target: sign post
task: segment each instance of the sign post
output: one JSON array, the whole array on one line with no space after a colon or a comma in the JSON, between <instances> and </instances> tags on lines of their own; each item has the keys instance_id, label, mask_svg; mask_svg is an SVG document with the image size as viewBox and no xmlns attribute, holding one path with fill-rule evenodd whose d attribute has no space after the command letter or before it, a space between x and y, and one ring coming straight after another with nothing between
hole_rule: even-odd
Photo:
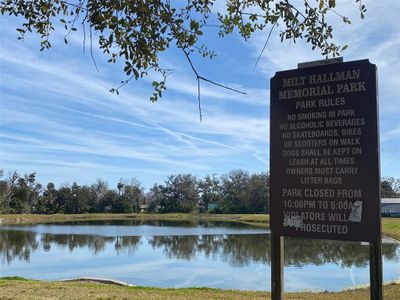
<instances>
[{"instance_id":1,"label":"sign post","mask_svg":"<svg viewBox=\"0 0 400 300\"><path fill-rule=\"evenodd\" d=\"M284 283L284 237L276 235L271 231L270 238L271 236L271 286L272 300L279 300L283 299Z\"/></svg>"},{"instance_id":2,"label":"sign post","mask_svg":"<svg viewBox=\"0 0 400 300\"><path fill-rule=\"evenodd\" d=\"M369 243L369 247L370 251L369 250L370 268L370 299L377 300L383 300L383 290L382 267L382 249L381 237L380 237L374 241Z\"/></svg>"},{"instance_id":3,"label":"sign post","mask_svg":"<svg viewBox=\"0 0 400 300\"><path fill-rule=\"evenodd\" d=\"M270 216L272 257L272 299L283 299L283 291L278 289L283 287L283 236L319 239L366 241L370 243L370 259L371 299L382 299L381 225L380 212L380 187L377 90L376 66L366 60L362 60L343 63L341 59L299 65L299 69L277 72L271 80L270 166L271 174L271 212Z\"/></svg>"}]
</instances>

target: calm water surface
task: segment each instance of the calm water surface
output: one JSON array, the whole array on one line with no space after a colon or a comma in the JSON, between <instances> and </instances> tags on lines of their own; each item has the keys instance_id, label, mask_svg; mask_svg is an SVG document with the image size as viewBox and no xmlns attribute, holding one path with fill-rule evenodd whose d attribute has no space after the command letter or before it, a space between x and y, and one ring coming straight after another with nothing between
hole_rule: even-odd
<instances>
[{"instance_id":1,"label":"calm water surface","mask_svg":"<svg viewBox=\"0 0 400 300\"><path fill-rule=\"evenodd\" d=\"M85 276L111 278L137 285L165 287L185 287L202 286L231 289L256 290L270 290L270 253L269 230L226 222L114 221L95 221L93 222L75 222L39 225L14 225L0 226L0 276L20 276L37 279L54 280ZM337 290L369 282L368 253L368 245L357 242L343 242L319 240L285 239L285 290L292 291L309 289L316 290ZM400 279L400 244L389 240L384 240L383 249L384 281Z\"/></svg>"}]
</instances>

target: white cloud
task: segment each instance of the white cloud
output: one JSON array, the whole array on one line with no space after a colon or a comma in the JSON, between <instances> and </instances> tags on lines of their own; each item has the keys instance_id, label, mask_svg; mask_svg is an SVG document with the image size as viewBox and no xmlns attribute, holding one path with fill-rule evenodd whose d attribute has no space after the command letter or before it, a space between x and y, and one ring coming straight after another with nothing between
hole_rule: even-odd
<instances>
[{"instance_id":1,"label":"white cloud","mask_svg":"<svg viewBox=\"0 0 400 300\"><path fill-rule=\"evenodd\" d=\"M76 37L67 47L60 47L41 54L32 40L21 43L3 25L0 63L2 68L1 77L1 163L10 169L25 164L35 167L35 160L41 171L50 174L50 168L57 167L60 174L69 168L71 176L80 168L99 172L98 177L106 177L115 164L115 170L137 170L142 176L153 177L152 173L165 174L176 172L191 172L202 175L207 172L220 173L232 168L242 168L250 170L266 170L268 163L269 119L268 115L269 95L267 83L265 89L256 87L279 70L296 68L298 62L320 59L319 53L310 51L310 47L302 42L295 45L280 42L277 28L255 72L252 65L239 70L240 74L252 74L250 79L244 75L238 79L241 85L222 78L221 83L249 92L246 97L203 82L201 91L202 97L203 123L199 121L196 80L183 69L177 69L169 79L169 89L157 103L152 103L147 99L151 93L149 81L133 82L124 88L119 96L110 94L108 90L116 84L122 75L117 66L102 65L100 74L96 73L89 57L83 57L80 43ZM341 10L351 12L354 21L352 25L343 26L335 19L337 37L339 41L350 41L350 49L345 55L345 60L370 57L372 62L378 64L382 99L381 110L383 114L399 115L397 108L399 77L395 74L399 71L400 36L396 29L398 2L389 9L381 3L368 2L369 11L364 22L357 21L357 8L345 3ZM242 55L252 56L255 61L265 41L265 33L256 35L246 43L241 43L250 50ZM387 122L382 130L382 141L389 143L398 137L394 122ZM238 71L233 56L213 62L212 68L218 68L218 64L229 64L228 70ZM166 63L176 65L176 56ZM159 181L160 175L154 175L152 182ZM252 82L253 77L258 79L257 83ZM213 74L211 68L206 74Z\"/></svg>"}]
</instances>

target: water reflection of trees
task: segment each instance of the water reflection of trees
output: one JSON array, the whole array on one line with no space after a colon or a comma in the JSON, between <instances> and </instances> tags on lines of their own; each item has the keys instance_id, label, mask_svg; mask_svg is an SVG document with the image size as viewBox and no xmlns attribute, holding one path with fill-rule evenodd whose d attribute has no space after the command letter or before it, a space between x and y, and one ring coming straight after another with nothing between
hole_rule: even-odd
<instances>
[{"instance_id":1,"label":"water reflection of trees","mask_svg":"<svg viewBox=\"0 0 400 300\"><path fill-rule=\"evenodd\" d=\"M36 233L32 232L17 231L11 230L0 230L0 249L1 263L10 263L15 259L23 260L29 262L30 256L32 251L36 250L40 246L36 239Z\"/></svg>"},{"instance_id":2,"label":"water reflection of trees","mask_svg":"<svg viewBox=\"0 0 400 300\"><path fill-rule=\"evenodd\" d=\"M205 228L237 228L241 229L245 228L254 229L254 226L249 224L244 224L236 222L227 221L223 221L195 220L161 220L132 219L122 220L101 220L79 221L72 221L60 223L47 223L53 226L76 225L92 225L111 226L115 225L124 226L141 226L145 225L159 227L175 227L179 232L179 228L183 227L186 228L200 227Z\"/></svg>"},{"instance_id":3,"label":"water reflection of trees","mask_svg":"<svg viewBox=\"0 0 400 300\"><path fill-rule=\"evenodd\" d=\"M45 251L50 251L52 246L56 245L62 249L68 249L70 252L78 248L87 248L93 251L94 255L105 250L104 249L106 244L114 241L116 239L113 237L107 237L92 235L66 234L46 234L42 234L40 239L41 245Z\"/></svg>"},{"instance_id":4,"label":"water reflection of trees","mask_svg":"<svg viewBox=\"0 0 400 300\"><path fill-rule=\"evenodd\" d=\"M191 260L197 255L201 254L207 257L219 258L235 266L240 266L247 265L251 263L261 263L270 264L271 259L269 250L270 248L270 241L267 235L256 234L258 235L213 235L191 236L157 236L150 238L149 243L153 248L162 248L167 257L171 258ZM360 267L368 265L369 261L369 253L368 246L363 246L355 242L344 242L321 240L291 239L286 239L285 244L285 264L297 266L312 264L320 265L326 263L335 263L345 267L355 266ZM385 258L389 260L399 261L399 254L397 250L400 250L399 244L384 244L382 252Z\"/></svg>"},{"instance_id":5,"label":"water reflection of trees","mask_svg":"<svg viewBox=\"0 0 400 300\"><path fill-rule=\"evenodd\" d=\"M53 226L57 226L57 225L61 226L68 225L91 225L112 226L116 225L121 226L142 226L144 225L160 227L195 227L200 224L200 223L195 220L157 220L135 219L126 219L122 220L100 220L78 221L72 221L60 223L48 223ZM204 223L208 223L205 220Z\"/></svg>"},{"instance_id":6,"label":"water reflection of trees","mask_svg":"<svg viewBox=\"0 0 400 300\"><path fill-rule=\"evenodd\" d=\"M127 251L128 255L131 255L138 249L141 242L141 237L139 236L123 236L119 237L116 237L115 240L114 247L118 255L121 251Z\"/></svg>"},{"instance_id":7,"label":"water reflection of trees","mask_svg":"<svg viewBox=\"0 0 400 300\"><path fill-rule=\"evenodd\" d=\"M285 242L285 261L287 265L300 266L306 264L314 264L319 265L327 263L335 263L340 265L343 267L348 267L352 266L361 267L369 264L369 250L368 246L363 246L356 242L343 242L323 240L297 239L287 239ZM396 250L399 246L395 244L383 244L383 255L386 257L396 258Z\"/></svg>"},{"instance_id":8,"label":"water reflection of trees","mask_svg":"<svg viewBox=\"0 0 400 300\"><path fill-rule=\"evenodd\" d=\"M137 250L141 237L136 236L110 237L91 235L67 234L51 234L47 233L43 234L38 234L34 232L13 230L0 230L0 251L1 263L6 263L10 264L15 258L29 262L31 253L40 248L47 252L51 251L52 247L67 249L71 252L78 248L85 248L89 249L95 254L103 252L107 244L113 244L116 252L118 254L122 251L127 251L127 253L131 255Z\"/></svg>"},{"instance_id":9,"label":"water reflection of trees","mask_svg":"<svg viewBox=\"0 0 400 300\"><path fill-rule=\"evenodd\" d=\"M210 258L224 261L234 266L243 266L252 263L259 263L270 264L270 241L268 236L263 234L243 235L199 235L156 236L145 238L137 236L126 236L110 237L91 235L67 234L38 234L34 232L13 230L0 230L0 252L1 262L10 264L14 259L29 261L31 253L39 248L45 251L51 251L53 247L65 249L72 251L79 248L88 248L95 254L103 252L108 245L112 245L117 254L125 250L130 256L136 251L144 240L155 249L161 249L168 258L191 260L200 255ZM295 266L310 264L336 263L344 267L356 266L360 267L368 265L369 254L368 247L355 242L344 242L320 240L298 239L285 239L285 264ZM382 250L385 258L396 262L400 260L400 244L384 244Z\"/></svg>"}]
</instances>

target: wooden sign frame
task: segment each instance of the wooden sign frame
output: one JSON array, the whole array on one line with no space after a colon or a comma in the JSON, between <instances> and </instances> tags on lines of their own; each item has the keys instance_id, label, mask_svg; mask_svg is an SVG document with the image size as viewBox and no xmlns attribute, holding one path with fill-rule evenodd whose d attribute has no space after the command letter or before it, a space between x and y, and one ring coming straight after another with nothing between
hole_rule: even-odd
<instances>
[{"instance_id":1,"label":"wooden sign frame","mask_svg":"<svg viewBox=\"0 0 400 300\"><path fill-rule=\"evenodd\" d=\"M284 296L284 236L324 239L362 241L369 241L371 300L381 300L383 296L382 283L382 266L379 147L376 66L365 60L344 63L342 58L299 64L298 69L279 72L271 79L271 124L270 128L271 210L270 216L271 232L271 284L272 300L282 300ZM336 163L343 164L344 168L332 166L331 160Z\"/></svg>"}]
</instances>

